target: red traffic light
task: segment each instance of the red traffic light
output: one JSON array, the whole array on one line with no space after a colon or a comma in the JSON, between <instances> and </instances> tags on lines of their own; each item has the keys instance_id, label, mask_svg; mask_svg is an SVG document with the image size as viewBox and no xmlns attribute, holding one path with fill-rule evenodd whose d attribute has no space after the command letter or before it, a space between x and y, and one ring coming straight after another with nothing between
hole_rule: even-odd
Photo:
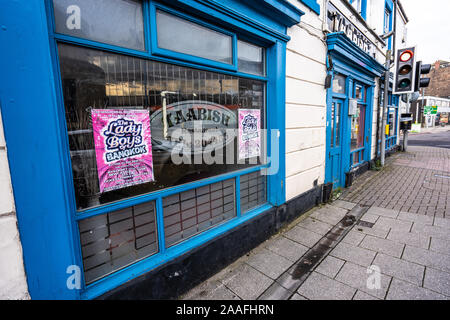
<instances>
[{"instance_id":1,"label":"red traffic light","mask_svg":"<svg viewBox=\"0 0 450 320\"><path fill-rule=\"evenodd\" d=\"M413 56L414 55L412 51L410 50L405 50L404 52L400 54L400 58L399 56L400 61L405 62L409 61Z\"/></svg>"},{"instance_id":2,"label":"red traffic light","mask_svg":"<svg viewBox=\"0 0 450 320\"><path fill-rule=\"evenodd\" d=\"M394 77L393 93L395 94L412 93L414 88L415 78L414 79L415 71L415 54L416 52L415 47L411 47L407 48L398 49L396 55L395 79Z\"/></svg>"}]
</instances>

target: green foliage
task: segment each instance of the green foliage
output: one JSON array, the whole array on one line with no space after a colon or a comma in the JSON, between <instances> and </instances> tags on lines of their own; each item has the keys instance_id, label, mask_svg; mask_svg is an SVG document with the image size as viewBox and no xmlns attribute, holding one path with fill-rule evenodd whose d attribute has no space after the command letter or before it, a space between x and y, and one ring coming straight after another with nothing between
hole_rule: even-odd
<instances>
[{"instance_id":1,"label":"green foliage","mask_svg":"<svg viewBox=\"0 0 450 320\"><path fill-rule=\"evenodd\" d=\"M339 187L335 189L334 189L332 193L331 200L333 201L339 198L342 193L342 189L343 188Z\"/></svg>"},{"instance_id":2,"label":"green foliage","mask_svg":"<svg viewBox=\"0 0 450 320\"><path fill-rule=\"evenodd\" d=\"M377 159L376 161L375 159L374 166L371 167L371 170L378 171L380 171L382 168L380 159Z\"/></svg>"}]
</instances>

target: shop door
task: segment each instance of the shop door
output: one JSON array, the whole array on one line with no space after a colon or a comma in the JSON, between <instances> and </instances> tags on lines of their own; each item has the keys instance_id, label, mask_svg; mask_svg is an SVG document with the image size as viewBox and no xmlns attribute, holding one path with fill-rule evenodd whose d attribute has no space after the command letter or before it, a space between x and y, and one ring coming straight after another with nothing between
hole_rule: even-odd
<instances>
[{"instance_id":1,"label":"shop door","mask_svg":"<svg viewBox=\"0 0 450 320\"><path fill-rule=\"evenodd\" d=\"M327 174L327 182L333 182L333 187L334 189L341 186L342 160L342 122L343 124L342 117L344 101L345 100L333 98L331 105L331 109L329 112L329 120L327 124L327 158L328 156L326 168Z\"/></svg>"}]
</instances>

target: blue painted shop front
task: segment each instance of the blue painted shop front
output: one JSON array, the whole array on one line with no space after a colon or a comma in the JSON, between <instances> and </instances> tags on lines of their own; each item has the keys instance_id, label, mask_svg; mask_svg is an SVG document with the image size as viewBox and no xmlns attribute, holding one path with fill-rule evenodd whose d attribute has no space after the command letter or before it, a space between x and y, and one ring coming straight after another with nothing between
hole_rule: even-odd
<instances>
[{"instance_id":1,"label":"blue painted shop front","mask_svg":"<svg viewBox=\"0 0 450 320\"><path fill-rule=\"evenodd\" d=\"M328 64L329 73L332 77L331 85L327 90L326 160L325 183L333 183L333 189L345 186L346 174L366 162L371 160L372 140L372 128L373 118L375 78L380 76L385 68L368 54L347 38L343 32L338 32L327 35L328 53L329 57Z\"/></svg>"},{"instance_id":2,"label":"blue painted shop front","mask_svg":"<svg viewBox=\"0 0 450 320\"><path fill-rule=\"evenodd\" d=\"M303 12L284 0L244 1L185 0L171 1L102 1L100 14L90 1L78 0L26 0L4 3L0 15L2 26L0 41L9 44L9 49L1 52L0 102L29 292L33 299L93 299L166 264L278 206L285 203L285 66L287 27L299 22ZM230 115L238 108L258 109L263 116L262 127L279 133L267 138L267 151L260 157L268 160L236 168L197 168L188 177L189 169L170 170L166 161L155 153L164 153L164 141L154 144L154 166L160 166L162 172L154 174L164 183L110 192L107 196L98 194L98 188L87 175L93 147L79 146L86 141L85 135L92 135L92 123L85 114L93 109L145 109L155 113L164 106L179 107L181 102L195 99L218 105ZM181 47L167 35L178 34L179 41L185 43L182 35L196 35L196 31L226 49L215 52L201 50L200 37ZM219 215L210 217L202 225L200 212L205 196L210 210L215 200L220 200ZM189 202L195 219L188 228L181 216ZM301 1L319 15L319 7L314 0ZM268 176L261 173L274 165L278 169ZM93 25L84 33L79 31L86 22ZM157 137L159 128L156 123L151 135ZM173 172L181 177L168 182ZM114 20L117 13L123 18Z\"/></svg>"}]
</instances>

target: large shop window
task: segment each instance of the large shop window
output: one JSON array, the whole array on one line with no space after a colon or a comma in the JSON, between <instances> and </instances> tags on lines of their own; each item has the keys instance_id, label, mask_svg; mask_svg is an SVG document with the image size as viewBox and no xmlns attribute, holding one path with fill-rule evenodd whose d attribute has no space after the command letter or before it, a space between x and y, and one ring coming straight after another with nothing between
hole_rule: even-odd
<instances>
[{"instance_id":1,"label":"large shop window","mask_svg":"<svg viewBox=\"0 0 450 320\"><path fill-rule=\"evenodd\" d=\"M391 107L389 107L388 110L388 117L387 122L388 128L385 130L387 131L386 133L388 137L396 136L396 122L397 112L397 108Z\"/></svg>"},{"instance_id":2,"label":"large shop window","mask_svg":"<svg viewBox=\"0 0 450 320\"><path fill-rule=\"evenodd\" d=\"M388 93L388 100L387 117L386 128L385 132L386 138L385 149L388 150L392 149L397 143L398 111L399 97L395 95L392 95L392 93Z\"/></svg>"},{"instance_id":3,"label":"large shop window","mask_svg":"<svg viewBox=\"0 0 450 320\"><path fill-rule=\"evenodd\" d=\"M268 178L259 170L267 163L266 126L266 53L264 48L243 40L233 33L156 3L133 0L53 0L54 26L58 55L76 209L75 217L78 227L85 284L89 285L136 262L150 257L155 261L169 252L176 257L177 245L189 247L197 242L181 242L235 218L251 217L252 210L267 204Z\"/></svg>"},{"instance_id":4,"label":"large shop window","mask_svg":"<svg viewBox=\"0 0 450 320\"><path fill-rule=\"evenodd\" d=\"M366 99L367 92L366 87L355 83L354 94L354 98L357 99L357 104L356 113L351 116L351 142L350 146L351 156L351 164L356 165L360 163L364 160L365 136L366 108L367 104Z\"/></svg>"},{"instance_id":5,"label":"large shop window","mask_svg":"<svg viewBox=\"0 0 450 320\"><path fill-rule=\"evenodd\" d=\"M242 157L237 140L239 115L252 114L260 120L261 129L265 129L265 103L264 98L265 82L146 60L138 58L65 44L59 44L60 63L76 200L78 210L159 190L264 163L264 154L254 156ZM97 166L99 161L95 146L94 135L96 128L92 117L94 110L115 110L146 111L149 116L151 139L151 149L153 168L149 167L153 172L153 181L140 183L126 182L133 172L122 172L123 188L103 188L99 179L103 173ZM119 141L126 150L126 143L133 143L133 135L123 133L124 138ZM131 126L115 124L121 131L132 130ZM211 156L215 163L207 163L206 155ZM130 167L126 170L135 170Z\"/></svg>"}]
</instances>

